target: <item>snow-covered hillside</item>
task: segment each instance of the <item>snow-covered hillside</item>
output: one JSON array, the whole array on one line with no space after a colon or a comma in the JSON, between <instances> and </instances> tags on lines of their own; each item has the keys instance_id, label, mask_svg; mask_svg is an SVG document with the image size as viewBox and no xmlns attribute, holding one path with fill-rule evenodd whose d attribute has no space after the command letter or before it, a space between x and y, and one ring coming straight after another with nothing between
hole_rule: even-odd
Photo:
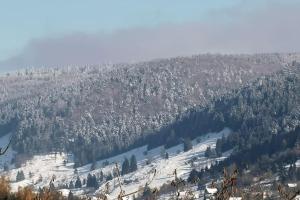
<instances>
[{"instance_id":1,"label":"snow-covered hillside","mask_svg":"<svg viewBox=\"0 0 300 200\"><path fill-rule=\"evenodd\" d=\"M52 177L55 176L55 186L60 187L63 185L69 184L71 180L75 181L78 175L82 180L87 178L88 173L99 175L101 170L105 175L114 171L116 162L120 166L126 156L128 158L135 154L138 164L138 170L134 172L125 175L121 177L122 186L126 193L136 191L140 186L144 186L154 175L154 170L156 170L156 174L150 185L152 187L159 187L163 184L174 179L173 173L176 168L179 177L186 179L190 171L194 168L198 169L210 166L212 162L223 159L228 156L229 152L222 157L211 159L204 158L204 152L208 146L214 147L217 139L230 133L230 129L226 128L219 133L209 133L192 141L193 143L193 149L186 152L183 151L183 145L178 145L168 149L162 150L165 148L159 147L151 150L147 152L147 146L143 146L105 160L101 160L96 162L95 170L90 171L92 163L77 169L77 173L74 172L74 164L72 155L54 153L46 155L38 155L34 157L19 168L14 168L8 172L12 182L11 185L13 190L17 190L18 186L28 186L30 185L37 189L44 186L48 186ZM81 194L88 193L91 195L96 195L105 189L105 181L103 181L97 191L86 190L84 185L81 190L75 189L72 192L76 194ZM110 186L110 197L112 198L117 197L120 191L118 184L117 178L115 178L109 182ZM17 182L15 178L17 173L22 170L25 175L25 180ZM169 153L169 159L166 159L161 156L162 151ZM65 194L68 194L68 190L64 189L61 191ZM193 168L190 162L193 158L194 161ZM107 166L102 165L105 162L109 162ZM147 160L151 160L150 164L147 164Z\"/></svg>"},{"instance_id":2,"label":"snow-covered hillside","mask_svg":"<svg viewBox=\"0 0 300 200\"><path fill-rule=\"evenodd\" d=\"M232 55L221 55L206 54L187 57L180 57L130 64L122 64L99 66L82 66L59 69L31 70L0 77L0 137L10 132L14 135L13 147L18 153L31 152L29 154L48 153L56 149L63 151L67 150L76 155L78 165L84 165L96 159L104 158L108 155L115 155L128 149L137 144L145 145L143 139L156 133L164 127L176 121L182 114L196 106L206 106L210 101L247 84L258 77L283 69L290 59L284 55L278 54Z\"/></svg>"},{"instance_id":3,"label":"snow-covered hillside","mask_svg":"<svg viewBox=\"0 0 300 200\"><path fill-rule=\"evenodd\" d=\"M0 170L4 170L5 165L8 166L10 165L13 158L16 153L15 151L14 151L10 148L9 147L5 154L0 157ZM4 136L0 137L0 149L1 147L3 152L9 143L11 137L11 133L9 133Z\"/></svg>"}]
</instances>

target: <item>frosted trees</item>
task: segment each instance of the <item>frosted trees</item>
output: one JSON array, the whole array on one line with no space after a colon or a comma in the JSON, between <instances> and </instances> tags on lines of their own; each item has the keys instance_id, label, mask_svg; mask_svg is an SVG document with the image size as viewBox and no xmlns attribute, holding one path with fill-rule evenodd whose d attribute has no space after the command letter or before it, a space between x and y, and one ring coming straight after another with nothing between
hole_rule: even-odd
<instances>
[{"instance_id":1,"label":"frosted trees","mask_svg":"<svg viewBox=\"0 0 300 200\"><path fill-rule=\"evenodd\" d=\"M24 180L25 178L24 172L21 170L22 171L18 171L16 177L16 181L18 182Z\"/></svg>"},{"instance_id":2,"label":"frosted trees","mask_svg":"<svg viewBox=\"0 0 300 200\"><path fill-rule=\"evenodd\" d=\"M121 174L124 175L126 174L137 170L137 161L135 155L132 155L129 161L125 156L125 158L122 164L122 169Z\"/></svg>"},{"instance_id":3,"label":"frosted trees","mask_svg":"<svg viewBox=\"0 0 300 200\"><path fill-rule=\"evenodd\" d=\"M188 58L175 58L135 64L122 64L115 66L89 66L68 68L29 70L5 77L0 77L0 137L11 131L15 135L14 148L19 152L28 152L32 154L36 152L58 151L70 151L80 160L79 165L104 157L108 154L113 154L130 147L137 142L175 120L187 110L197 105L203 105L207 103L213 98L225 93L228 89L235 88L266 72L262 68L278 63L268 73L279 69L281 64L280 55L233 56L209 55L200 55ZM76 137L78 135L83 135L82 147L79 152ZM96 147L91 144L91 139L95 141ZM258 57L261 64L255 64ZM170 144L177 143L174 139Z\"/></svg>"}]
</instances>

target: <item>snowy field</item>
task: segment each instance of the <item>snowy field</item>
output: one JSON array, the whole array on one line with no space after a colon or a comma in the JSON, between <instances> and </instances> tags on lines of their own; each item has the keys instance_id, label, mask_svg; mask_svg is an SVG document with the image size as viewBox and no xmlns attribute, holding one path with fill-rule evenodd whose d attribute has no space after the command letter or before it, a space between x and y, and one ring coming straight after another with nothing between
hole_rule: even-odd
<instances>
[{"instance_id":1,"label":"snowy field","mask_svg":"<svg viewBox=\"0 0 300 200\"><path fill-rule=\"evenodd\" d=\"M87 178L88 173L99 175L101 170L105 174L112 173L115 168L115 163L121 165L126 156L129 160L132 155L135 155L138 163L138 171L121 176L122 188L128 193L136 191L140 186L144 186L152 178L156 169L156 173L150 185L151 188L156 187L158 188L162 185L174 179L174 170L176 169L179 177L186 179L189 173L193 168L190 161L194 158L194 168L198 169L203 168L218 160L221 160L227 157L229 153L224 154L222 158L208 159L204 157L204 152L208 146L215 147L216 140L224 135L229 135L230 129L226 128L219 133L210 133L193 140L193 148L185 153L183 150L183 145L181 144L171 148L163 150L163 146L148 151L146 156L147 146L143 146L105 160L101 160L96 162L95 170L91 171L91 164L77 168L78 174L74 174L74 165L72 155L62 154L57 154L39 155L35 156L19 168L14 168L5 173L10 177L12 189L16 191L19 186L32 186L36 189L44 186L48 186L52 177L55 176L54 186L69 184L72 179L74 184L78 175L82 180ZM120 191L117 178L109 181L110 189L110 199L116 198ZM75 194L84 194L88 193L94 195L98 194L105 189L105 182L102 182L98 191L92 191L84 189L77 189L71 190ZM25 175L25 180L16 182L16 174L22 169ZM169 159L165 159L161 155L165 150L169 155ZM63 188L62 192L67 195L69 191ZM106 161L110 162L106 167L102 164ZM15 152L11 152L6 156L11 156ZM147 160L151 160L150 164L145 163ZM11 157L6 158L10 159Z\"/></svg>"}]
</instances>

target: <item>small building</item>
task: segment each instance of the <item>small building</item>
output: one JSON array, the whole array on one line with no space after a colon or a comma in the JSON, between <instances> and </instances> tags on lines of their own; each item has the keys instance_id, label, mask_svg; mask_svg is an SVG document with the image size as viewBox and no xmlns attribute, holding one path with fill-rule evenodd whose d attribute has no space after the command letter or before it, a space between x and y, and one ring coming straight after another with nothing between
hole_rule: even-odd
<instances>
[{"instance_id":1,"label":"small building","mask_svg":"<svg viewBox=\"0 0 300 200\"><path fill-rule=\"evenodd\" d=\"M289 183L287 184L289 188L296 188L297 187L297 183Z\"/></svg>"},{"instance_id":2,"label":"small building","mask_svg":"<svg viewBox=\"0 0 300 200\"><path fill-rule=\"evenodd\" d=\"M217 188L210 187L206 187L205 189L204 196L204 200L210 200L215 199L217 192L218 191Z\"/></svg>"},{"instance_id":3,"label":"small building","mask_svg":"<svg viewBox=\"0 0 300 200\"><path fill-rule=\"evenodd\" d=\"M230 197L229 200L242 200L242 197Z\"/></svg>"}]
</instances>

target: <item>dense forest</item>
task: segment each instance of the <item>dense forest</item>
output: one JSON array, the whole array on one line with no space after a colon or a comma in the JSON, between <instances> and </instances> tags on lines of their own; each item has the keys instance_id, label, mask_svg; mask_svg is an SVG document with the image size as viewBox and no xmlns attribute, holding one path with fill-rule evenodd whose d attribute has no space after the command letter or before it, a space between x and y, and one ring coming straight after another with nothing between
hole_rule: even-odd
<instances>
[{"instance_id":1,"label":"dense forest","mask_svg":"<svg viewBox=\"0 0 300 200\"><path fill-rule=\"evenodd\" d=\"M300 65L295 63L292 66L272 75L259 78L241 89L235 90L219 98L216 98L208 107L202 108L194 108L189 110L184 117L172 125L165 127L162 132L156 133L165 135L163 143L172 145L181 142L180 138L188 137L194 138L208 131L217 131L224 127L230 127L234 131L228 136L218 140L214 151L219 155L228 150L234 149L232 155L225 160L208 169L198 172L192 171L190 180L194 176L203 177L209 175L219 176L224 167L228 167L234 165L239 169L250 170L252 174L259 174L269 172L278 173L282 180L300 180L300 171L295 167L295 163L300 157ZM284 170L284 166L290 166L288 171ZM154 137L152 141L154 147L156 144ZM172 135L167 133L172 131Z\"/></svg>"},{"instance_id":2,"label":"dense forest","mask_svg":"<svg viewBox=\"0 0 300 200\"><path fill-rule=\"evenodd\" d=\"M176 132L172 131L163 133L164 137L171 136L192 136L202 131L217 129L226 126L236 129L246 126L248 122L241 122L239 114L224 108L235 102L225 102L233 93L213 104L209 101L219 98L230 91L245 85L249 82L262 75L267 75L282 69L293 58L293 54L224 55L212 55L208 54L190 57L180 57L133 64L127 64L58 68L21 71L15 74L8 74L0 79L1 84L0 89L0 136L10 132L14 135L13 148L20 153L30 154L53 151L66 151L74 153L79 165L120 152L138 145L147 144L149 137L164 132L166 126L186 115L195 115L192 120L198 123L187 122L185 126L190 126L188 135L175 125ZM203 120L199 123L200 116L196 110L204 107L209 115L204 117L211 120ZM236 100L242 106L244 102L238 98L236 93ZM284 123L291 123L290 118L286 118ZM254 108L252 112L246 114L252 115L257 112ZM287 107L279 112L286 112ZM189 109L199 106L193 111ZM267 78L261 80L267 82ZM263 83L262 88L267 87ZM168 143L172 143L172 137Z\"/></svg>"},{"instance_id":3,"label":"dense forest","mask_svg":"<svg viewBox=\"0 0 300 200\"><path fill-rule=\"evenodd\" d=\"M180 139L185 137L194 138L209 131L218 131L226 127L233 129L234 133L227 138L226 145L222 145L225 151L233 147L240 149L247 148L271 139L272 135L282 133L288 133L295 130L300 124L299 116L300 114L300 94L299 63L294 65L274 74L261 77L254 81L239 89L235 89L215 99L205 107L200 106L190 109L182 115L180 119L158 131L150 140L151 146L156 146L157 140L155 140L156 135L164 135L164 139L159 140L162 144L173 145L180 142Z\"/></svg>"}]
</instances>

